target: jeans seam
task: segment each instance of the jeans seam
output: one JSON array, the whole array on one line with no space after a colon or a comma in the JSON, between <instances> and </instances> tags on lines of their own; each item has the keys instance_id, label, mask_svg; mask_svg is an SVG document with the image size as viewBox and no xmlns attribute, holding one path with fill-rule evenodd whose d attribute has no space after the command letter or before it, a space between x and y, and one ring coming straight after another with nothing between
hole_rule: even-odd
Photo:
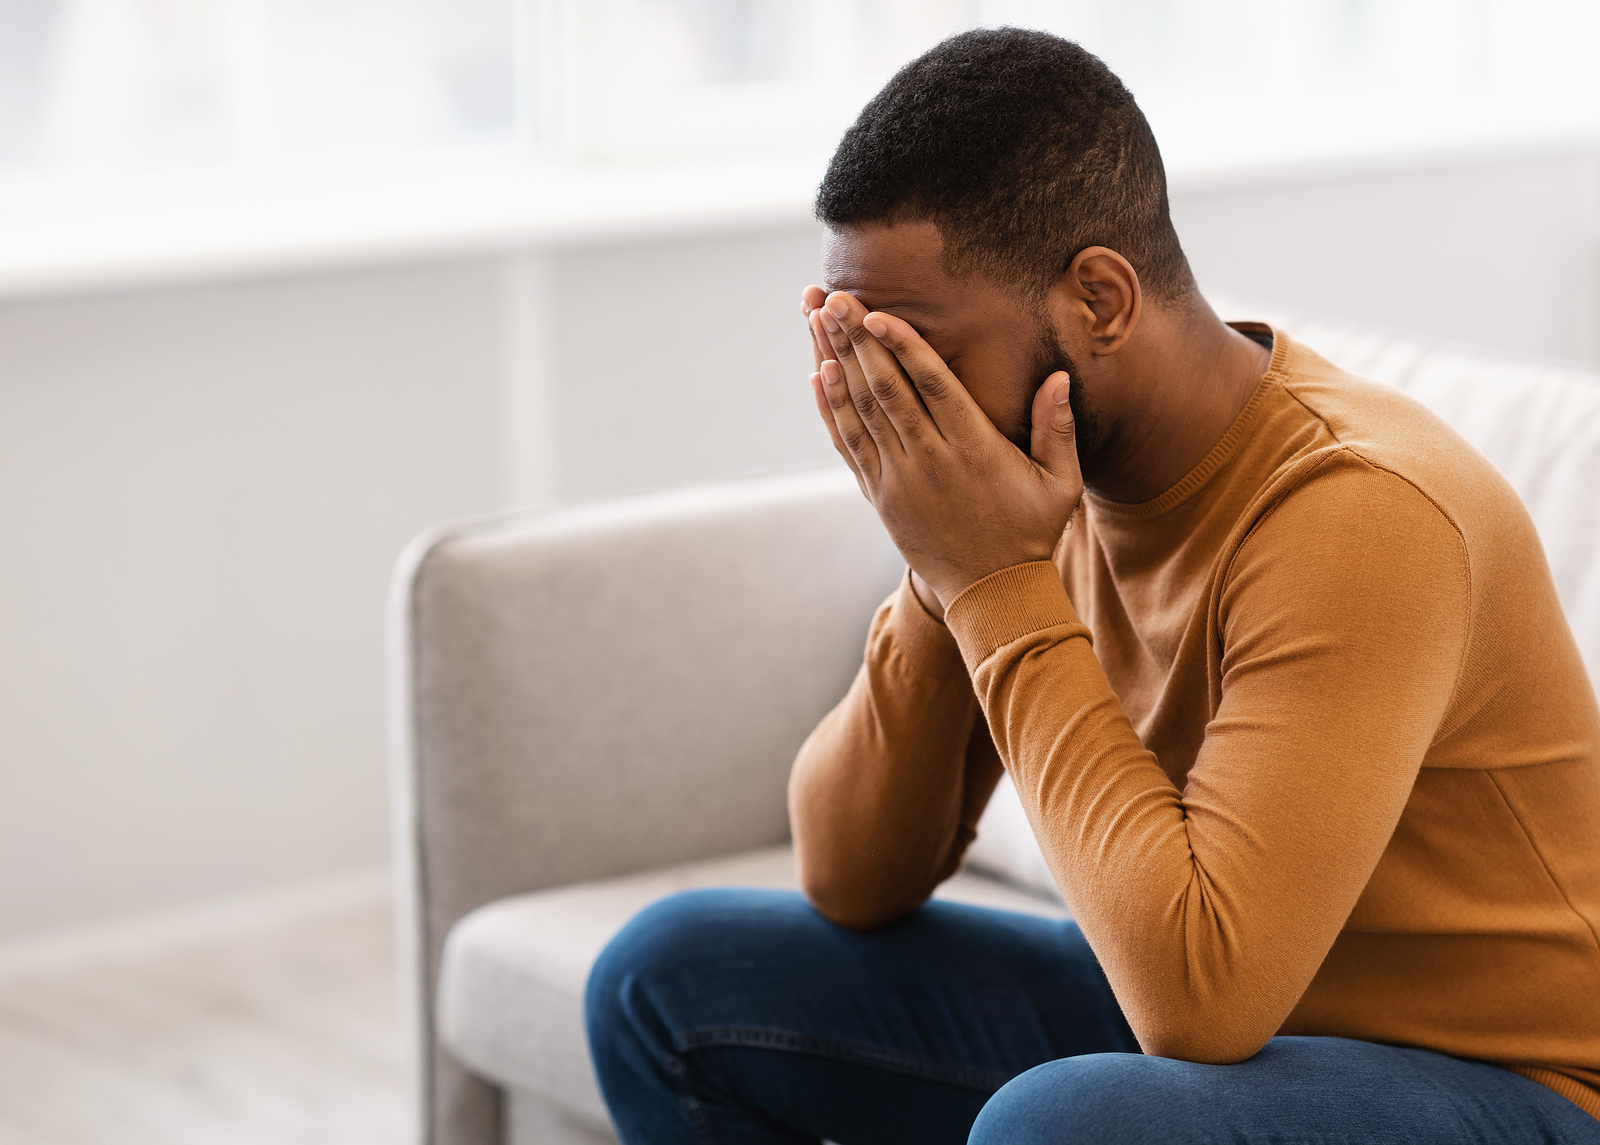
<instances>
[{"instance_id":1,"label":"jeans seam","mask_svg":"<svg viewBox=\"0 0 1600 1145\"><path fill-rule=\"evenodd\" d=\"M710 1120L702 1104L696 1096L688 1079L686 1065L678 1054L664 1055L667 1072L672 1076L680 1091L680 1099L689 1120L694 1127L700 1140L707 1145L716 1145L716 1140Z\"/></svg>"},{"instance_id":2,"label":"jeans seam","mask_svg":"<svg viewBox=\"0 0 1600 1145\"><path fill-rule=\"evenodd\" d=\"M1010 1080L1013 1074L934 1062L878 1047L846 1041L796 1034L786 1030L747 1026L724 1026L705 1028L676 1035L673 1040L675 1050L682 1054L698 1049L725 1047L762 1048L824 1057L880 1067L927 1080L959 1085L982 1092L993 1092Z\"/></svg>"}]
</instances>

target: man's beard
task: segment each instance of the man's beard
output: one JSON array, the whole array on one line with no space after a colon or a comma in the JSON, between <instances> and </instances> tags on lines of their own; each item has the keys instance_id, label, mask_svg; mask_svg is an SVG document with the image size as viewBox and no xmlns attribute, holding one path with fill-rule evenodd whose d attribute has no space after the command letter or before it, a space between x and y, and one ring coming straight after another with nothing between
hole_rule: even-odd
<instances>
[{"instance_id":1,"label":"man's beard","mask_svg":"<svg viewBox=\"0 0 1600 1145\"><path fill-rule=\"evenodd\" d=\"M1069 403L1074 418L1076 447L1082 472L1089 473L1103 440L1103 428L1089 402L1075 364L1061 347L1053 323L1044 318L1036 345L1032 370L1040 386L1054 373L1065 371L1071 379ZM1025 454L1031 454L1032 421L1031 421L1032 400L1021 412L1018 424L1008 438Z\"/></svg>"}]
</instances>

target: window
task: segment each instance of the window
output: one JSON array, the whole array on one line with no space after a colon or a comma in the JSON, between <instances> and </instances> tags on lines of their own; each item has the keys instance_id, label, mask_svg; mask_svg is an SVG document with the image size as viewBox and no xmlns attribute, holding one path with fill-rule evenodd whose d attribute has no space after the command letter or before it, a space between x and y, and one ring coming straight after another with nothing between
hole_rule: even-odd
<instances>
[{"instance_id":1,"label":"window","mask_svg":"<svg viewBox=\"0 0 1600 1145\"><path fill-rule=\"evenodd\" d=\"M511 140L515 127L515 24L511 0L6 0L0 7L0 172L51 174L124 172L168 168L234 167L259 169L306 160Z\"/></svg>"},{"instance_id":2,"label":"window","mask_svg":"<svg viewBox=\"0 0 1600 1145\"><path fill-rule=\"evenodd\" d=\"M1600 73L1590 58L1600 38L1600 4L1592 0L0 0L0 293L101 288L205 275L540 245L590 236L723 225L731 219L802 221L824 158L864 101L902 63L949 33L978 24L1036 25L1080 40L1126 78L1150 117L1176 181L1244 171L1545 137L1600 134Z\"/></svg>"},{"instance_id":3,"label":"window","mask_svg":"<svg viewBox=\"0 0 1600 1145\"><path fill-rule=\"evenodd\" d=\"M362 157L401 154L541 156L585 160L633 160L827 147L871 92L901 63L952 31L982 23L1039 26L1079 39L1103 55L1147 103L1200 100L1239 108L1311 97L1433 98L1479 89L1545 87L1592 72L1573 51L1596 42L1598 6L1581 0L1074 0L7 0L0 4L0 174L10 178L204 168L255 171L309 164L346 165Z\"/></svg>"}]
</instances>

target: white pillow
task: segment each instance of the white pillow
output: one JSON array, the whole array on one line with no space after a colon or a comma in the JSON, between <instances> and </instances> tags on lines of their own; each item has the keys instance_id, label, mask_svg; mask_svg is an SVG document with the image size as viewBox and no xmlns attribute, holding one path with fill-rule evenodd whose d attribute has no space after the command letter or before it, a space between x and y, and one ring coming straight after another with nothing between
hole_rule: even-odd
<instances>
[{"instance_id":1,"label":"white pillow","mask_svg":"<svg viewBox=\"0 0 1600 1145\"><path fill-rule=\"evenodd\" d=\"M978 825L976 838L967 851L966 862L973 869L1057 902L1063 901L1044 859L1008 773L1003 775Z\"/></svg>"}]
</instances>

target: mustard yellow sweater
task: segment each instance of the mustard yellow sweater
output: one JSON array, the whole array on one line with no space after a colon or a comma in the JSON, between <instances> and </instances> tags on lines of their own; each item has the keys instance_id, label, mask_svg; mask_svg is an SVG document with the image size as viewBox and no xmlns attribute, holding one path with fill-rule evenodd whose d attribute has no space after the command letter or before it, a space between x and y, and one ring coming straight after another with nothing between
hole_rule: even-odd
<instances>
[{"instance_id":1,"label":"mustard yellow sweater","mask_svg":"<svg viewBox=\"0 0 1600 1145\"><path fill-rule=\"evenodd\" d=\"M957 867L1004 761L1052 871L1146 1053L1217 1063L1245 1059L1276 1034L1332 1035L1421 1047L1498 1064L1540 1082L1600 1118L1600 710L1557 599L1539 540L1516 494L1482 457L1422 406L1391 389L1356 379L1276 331L1270 368L1234 425L1198 467L1156 500L1131 506L1087 498L1054 559L1002 570L965 590L939 624L905 586L878 611L855 685L802 747L791 782L791 811L804 885L822 910L847 926L880 926L919 903Z\"/></svg>"}]
</instances>

